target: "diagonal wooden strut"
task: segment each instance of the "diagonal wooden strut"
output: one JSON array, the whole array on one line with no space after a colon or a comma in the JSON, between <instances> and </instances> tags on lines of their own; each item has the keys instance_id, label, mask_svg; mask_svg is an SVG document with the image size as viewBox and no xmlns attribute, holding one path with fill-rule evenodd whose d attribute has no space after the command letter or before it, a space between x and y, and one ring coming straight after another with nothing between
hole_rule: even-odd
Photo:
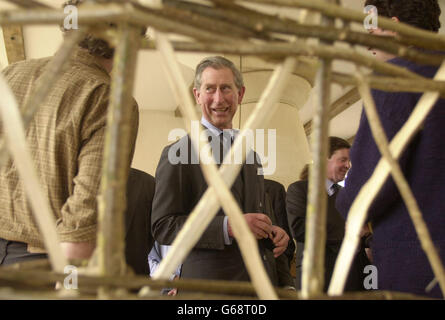
<instances>
[{"instance_id":1,"label":"diagonal wooden strut","mask_svg":"<svg viewBox=\"0 0 445 320\"><path fill-rule=\"evenodd\" d=\"M107 125L103 161L100 194L98 199L99 211L99 227L97 241L98 248L99 271L100 275L121 275L125 273L124 236L124 213L126 206L126 187L132 150L130 149L131 133L133 129L132 118L133 91L135 70L136 65L140 32L139 28L123 23L118 25L117 44L114 55L110 99L108 110Z\"/></svg>"}]
</instances>

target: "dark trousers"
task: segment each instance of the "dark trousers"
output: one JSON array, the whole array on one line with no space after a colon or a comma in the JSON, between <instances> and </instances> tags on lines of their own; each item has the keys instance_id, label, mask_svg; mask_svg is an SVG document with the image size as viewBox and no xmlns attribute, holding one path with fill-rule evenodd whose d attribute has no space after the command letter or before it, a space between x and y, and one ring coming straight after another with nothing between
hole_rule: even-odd
<instances>
[{"instance_id":1,"label":"dark trousers","mask_svg":"<svg viewBox=\"0 0 445 320\"><path fill-rule=\"evenodd\" d=\"M27 251L27 244L25 243L15 241L11 241L0 238L0 265L8 265L16 263L34 260L41 259L47 259L47 254L39 253L31 253Z\"/></svg>"}]
</instances>

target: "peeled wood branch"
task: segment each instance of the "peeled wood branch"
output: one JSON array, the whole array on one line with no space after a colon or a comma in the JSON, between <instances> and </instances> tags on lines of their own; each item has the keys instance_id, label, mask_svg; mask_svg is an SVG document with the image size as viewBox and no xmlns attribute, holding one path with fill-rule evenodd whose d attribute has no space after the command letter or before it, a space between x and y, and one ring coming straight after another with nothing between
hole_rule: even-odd
<instances>
[{"instance_id":1,"label":"peeled wood branch","mask_svg":"<svg viewBox=\"0 0 445 320\"><path fill-rule=\"evenodd\" d=\"M345 8L335 4L329 4L322 0L242 0L247 2L256 3L269 4L279 6L285 6L297 8L301 8L318 11L324 15L333 18L339 18L343 20L357 22L362 24L367 15L359 11ZM414 38L426 40L431 43L435 43L440 44L441 48L445 48L445 36L410 26L404 23L397 23L386 17L379 16L379 27L385 29L395 31L400 35L398 36L407 40Z\"/></svg>"},{"instance_id":2,"label":"peeled wood branch","mask_svg":"<svg viewBox=\"0 0 445 320\"><path fill-rule=\"evenodd\" d=\"M214 16L203 15L201 10L195 10L204 6L192 5L194 6L187 6L188 2L168 1L164 3L164 6L161 13L170 18L174 17L176 21L179 21L185 24L189 24L200 29L204 26L207 31L214 32L215 34L230 35L231 37L243 39L254 38L271 39L266 34L262 34L240 26L240 23L229 23L219 17L216 20ZM193 8L194 10L189 10L189 7Z\"/></svg>"},{"instance_id":3,"label":"peeled wood branch","mask_svg":"<svg viewBox=\"0 0 445 320\"><path fill-rule=\"evenodd\" d=\"M20 7L27 8L51 8L51 7L43 3L33 0L6 0L6 1L14 4Z\"/></svg>"},{"instance_id":4,"label":"peeled wood branch","mask_svg":"<svg viewBox=\"0 0 445 320\"><path fill-rule=\"evenodd\" d=\"M78 286L80 290L105 286L112 288L138 289L145 286L148 286L154 289L160 289L173 286L179 290L201 292L219 294L227 294L243 296L255 296L255 290L251 283L247 282L233 281L204 280L179 279L174 281L164 280L157 280L151 279L145 276L90 276L78 274ZM67 275L62 273L54 273L42 271L28 270L14 270L0 268L0 282L5 281L18 284L25 284L34 287L45 287L52 285L58 281L62 283ZM274 288L280 298L289 299L297 299L298 295L296 291L291 291L278 288Z\"/></svg>"},{"instance_id":5,"label":"peeled wood branch","mask_svg":"<svg viewBox=\"0 0 445 320\"><path fill-rule=\"evenodd\" d=\"M152 9L141 6L137 8L140 9L132 11L129 20L133 23L137 23L143 25L149 25L160 31L170 33L178 33L202 41L215 42L215 33L213 32L207 31L207 27L197 27L182 23L178 23L175 16L170 15L168 16L164 14L162 10L156 9ZM229 36L229 35L220 33L218 36L218 40L234 43L235 42L241 42L241 40Z\"/></svg>"},{"instance_id":6,"label":"peeled wood branch","mask_svg":"<svg viewBox=\"0 0 445 320\"><path fill-rule=\"evenodd\" d=\"M339 114L351 106L356 102L360 100L360 96L356 87L354 87L347 92L330 105L329 110L329 120L331 120ZM313 121L311 120L304 124L305 134L307 135L311 135L312 129ZM335 81L335 73L332 73L332 81L336 82Z\"/></svg>"},{"instance_id":7,"label":"peeled wood branch","mask_svg":"<svg viewBox=\"0 0 445 320\"><path fill-rule=\"evenodd\" d=\"M404 45L397 44L396 41L387 41L379 37L345 30L308 25L302 25L290 19L279 20L272 16L245 9L253 15L254 19L249 18L234 11L224 19L219 21L211 16L199 18L198 15L193 15L193 19L184 19L183 15L190 15L191 11L179 10L166 10L152 9L132 3L126 3L120 6L116 4L95 5L79 8L79 24L89 24L105 22L110 20L148 25L165 32L179 33L200 40L213 42L215 38L215 33L219 31L218 40L234 42L244 34L255 35L263 39L268 37L267 32L275 32L305 37L313 37L328 41L344 41L354 44L360 44L367 47L374 47L419 63L438 65L443 61L441 56L419 52ZM65 17L65 13L54 10L30 10L25 12L12 10L0 12L0 24L51 23L61 23ZM217 27L213 33L205 30L212 28L213 24L224 26L220 32ZM237 28L237 33L229 34L226 28L233 29ZM215 21L209 27L209 21ZM196 5L196 8L206 7ZM212 9L216 12L221 9ZM242 28L236 27L242 24ZM246 27L250 24L250 30ZM178 24L178 20L183 22ZM193 22L196 17L197 21ZM208 10L212 10L209 6Z\"/></svg>"},{"instance_id":8,"label":"peeled wood branch","mask_svg":"<svg viewBox=\"0 0 445 320\"><path fill-rule=\"evenodd\" d=\"M327 195L325 191L326 170L326 160L328 156L329 116L331 96L331 86L332 60L328 59L324 59L317 74L316 82L317 94L318 98L315 107L315 113L313 121L314 130L311 139L311 148L313 160L313 165L309 173L308 190L306 212L304 254L302 264L302 296L305 298L310 298L315 295L322 293L325 280L325 260L327 209ZM333 26L335 22L331 19L323 17L320 23L324 26ZM333 0L325 0L326 4ZM328 46L329 42L325 44Z\"/></svg>"},{"instance_id":9,"label":"peeled wood branch","mask_svg":"<svg viewBox=\"0 0 445 320\"><path fill-rule=\"evenodd\" d=\"M419 63L438 65L442 63L443 57L418 51L408 46L413 45L421 46L425 41L421 37L422 43L418 42L416 37L411 37L411 43L398 43L396 38L391 41L381 37L364 33L352 31L348 29L338 29L334 27L330 27L315 25L306 25L290 19L266 14L237 5L230 1L221 0L212 1L218 5L216 8L198 4L174 0L168 0L167 2L179 8L184 8L199 13L215 20L224 20L234 24L239 25L254 32L262 32L262 34L273 33L281 33L289 35L295 35L299 37L313 37L328 41L343 41L348 43L361 45L367 48L371 47L379 49ZM445 44L441 49L445 49Z\"/></svg>"},{"instance_id":10,"label":"peeled wood branch","mask_svg":"<svg viewBox=\"0 0 445 320\"><path fill-rule=\"evenodd\" d=\"M388 77L373 75L366 75L366 80L371 88L391 92L424 92L429 91L440 92L441 96L445 98L445 81L438 81L425 78L416 80L393 77ZM340 73L333 73L333 81L342 85L357 85L358 81L353 75Z\"/></svg>"},{"instance_id":11,"label":"peeled wood branch","mask_svg":"<svg viewBox=\"0 0 445 320\"><path fill-rule=\"evenodd\" d=\"M378 73L401 77L426 79L404 68L403 68L384 62L378 60L372 57L354 52L350 50L321 44L317 45L309 45L301 41L293 43L272 43L264 44L240 43L235 46L229 43L212 43L173 42L174 49L178 51L203 52L213 52L246 55L254 55L262 57L272 57L279 59L287 56L296 55L319 57L323 59L336 59L354 62L358 65L373 69ZM144 41L142 47L148 49L155 49L155 43L148 41Z\"/></svg>"},{"instance_id":12,"label":"peeled wood branch","mask_svg":"<svg viewBox=\"0 0 445 320\"><path fill-rule=\"evenodd\" d=\"M5 47L8 61L9 64L20 61L25 60L25 54L23 37L22 26L5 26L2 27L4 42Z\"/></svg>"},{"instance_id":13,"label":"peeled wood branch","mask_svg":"<svg viewBox=\"0 0 445 320\"><path fill-rule=\"evenodd\" d=\"M119 24L118 29L117 45L114 56L111 85L110 100L107 112L107 125L103 158L101 184L98 200L99 216L98 214L99 225L97 246L99 261L99 272L103 275L116 275L125 273L124 236L124 213L126 206L126 189L132 154L131 146L132 118L132 110L131 106L134 102L132 97L139 41L139 30L126 24Z\"/></svg>"},{"instance_id":14,"label":"peeled wood branch","mask_svg":"<svg viewBox=\"0 0 445 320\"><path fill-rule=\"evenodd\" d=\"M255 294L255 290L251 283L246 282L232 281L177 279L174 282L166 280L154 280L144 276L125 276L113 277L89 276L80 274L78 277L78 285L80 290L87 288L97 288L104 285L117 288L136 289L146 286L156 289L160 289L172 286L172 282L180 291L200 292L208 294L223 294L240 296L244 298L253 297ZM18 284L37 288L50 286L54 288L54 283L58 282L63 282L67 275L47 272L43 271L27 270L28 271L11 270L7 268L0 268L0 283L7 282L10 284ZM408 299L417 300L428 299L425 297L403 293L383 291L369 291L371 292L350 293L348 292L340 297L336 296L332 297L325 295L314 296L313 299L330 300L389 300ZM275 288L278 295L281 299L301 299L299 292ZM12 291L8 294L0 293L1 298L17 296ZM207 294L200 299L210 299ZM51 298L58 298L54 296Z\"/></svg>"},{"instance_id":15,"label":"peeled wood branch","mask_svg":"<svg viewBox=\"0 0 445 320\"><path fill-rule=\"evenodd\" d=\"M0 25L4 25L19 24L23 25L32 24L62 24L67 15L61 9L39 9L37 10L4 10L0 11ZM113 4L109 4L105 5L100 5L88 6L88 9L80 7L78 9L78 14L79 24L95 24L103 22L116 21L121 21L126 19L125 10L120 6Z\"/></svg>"}]
</instances>

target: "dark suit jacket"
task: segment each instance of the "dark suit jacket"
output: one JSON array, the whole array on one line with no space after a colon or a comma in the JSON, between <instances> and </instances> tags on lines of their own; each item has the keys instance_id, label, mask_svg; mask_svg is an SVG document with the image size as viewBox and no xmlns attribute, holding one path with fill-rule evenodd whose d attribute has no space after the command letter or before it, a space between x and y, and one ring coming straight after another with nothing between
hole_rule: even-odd
<instances>
[{"instance_id":1,"label":"dark suit jacket","mask_svg":"<svg viewBox=\"0 0 445 320\"><path fill-rule=\"evenodd\" d=\"M191 164L190 139L186 136L163 150L156 172L156 189L153 202L152 223L152 231L155 238L160 244L170 245L181 229L196 205L207 189L207 184L203 176L199 164ZM250 281L238 246L235 239L231 245L224 245L223 224L224 212L220 209L183 264L181 277L187 278ZM257 175L257 169L261 166L256 161L252 164L244 164L240 173L231 188L232 193L243 212L265 212L264 203L264 183L262 175ZM272 251L267 250L260 243L260 253L270 278L275 285L285 285L278 280L275 262ZM184 156L184 151L189 153L180 163L172 164L169 160L169 151L174 156ZM286 285L293 285L289 281Z\"/></svg>"},{"instance_id":2,"label":"dark suit jacket","mask_svg":"<svg viewBox=\"0 0 445 320\"><path fill-rule=\"evenodd\" d=\"M155 187L155 179L147 173L136 169L130 168L127 184L127 208L125 216L126 235L125 238L125 249L126 261L136 274L149 274L148 259L148 255L153 245L154 241L151 233L150 222L151 210Z\"/></svg>"},{"instance_id":3,"label":"dark suit jacket","mask_svg":"<svg viewBox=\"0 0 445 320\"><path fill-rule=\"evenodd\" d=\"M325 286L324 290L327 291L328 286L331 279L337 256L339 252L344 235L345 229L345 221L335 207L336 193L332 196L328 196L326 237L325 266ZM289 224L292 235L297 242L303 244L305 240L306 209L307 203L308 181L297 181L290 185L287 192L286 203ZM363 268L368 262L363 247L354 262L349 275L345 290L363 290ZM297 261L297 277L301 272L301 261Z\"/></svg>"},{"instance_id":4,"label":"dark suit jacket","mask_svg":"<svg viewBox=\"0 0 445 320\"><path fill-rule=\"evenodd\" d=\"M292 261L295 249L295 245L293 241L288 222L287 214L286 209L286 190L282 184L274 180L264 179L265 190L266 194L270 197L274 213L277 220L277 225L286 231L290 238L287 249L284 253L286 255L288 262L289 267L291 262Z\"/></svg>"}]
</instances>

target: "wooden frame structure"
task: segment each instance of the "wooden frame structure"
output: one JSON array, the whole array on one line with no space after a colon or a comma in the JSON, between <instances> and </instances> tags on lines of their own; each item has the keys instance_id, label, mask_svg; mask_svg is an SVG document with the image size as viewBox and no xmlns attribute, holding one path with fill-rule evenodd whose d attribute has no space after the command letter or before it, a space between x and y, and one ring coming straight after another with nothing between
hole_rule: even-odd
<instances>
[{"instance_id":1,"label":"wooden frame structure","mask_svg":"<svg viewBox=\"0 0 445 320\"><path fill-rule=\"evenodd\" d=\"M443 57L413 50L410 45L431 49L445 50L445 37L379 17L380 27L398 32L395 39L389 42L379 37L353 31L348 27L350 23L362 23L366 15L324 0L209 0L206 4L177 0L153 1L117 0L113 1L94 1L78 9L80 29L66 38L20 116L14 97L0 76L0 109L6 132L0 145L2 165L9 152L17 164L21 177L26 177L27 193L32 194L34 211L50 257L51 271L46 263L23 264L18 270L8 267L0 268L0 284L22 284L45 287L64 278L63 268L68 264L58 244L53 218L38 185L38 180L27 150L24 133L35 112L61 73L74 47L87 32L104 37L116 46L113 71L101 189L99 199L99 226L96 256L79 277L79 287L83 286L89 296L114 298L117 288L139 289L145 286L160 288L168 286L168 276L188 254L220 207L230 216L237 240L253 284L232 282L178 280L174 287L213 294L222 293L243 297L255 295L260 299L339 298L387 299L396 298L419 298L409 295L383 292L341 296L350 265L359 240L359 231L365 220L367 209L388 175L393 175L406 203L421 241L441 288L445 293L445 272L416 203L396 161L439 97L445 95L445 67ZM242 165L222 165L218 170L214 163L201 166L209 188L191 214L153 280L125 274L123 219L125 207L125 186L129 168L123 165L128 148L129 105L133 89L136 55L138 49L159 50L163 56L165 68L175 93L189 133L190 121L198 118L175 57L175 51L210 52L258 56L278 64L259 102L228 156L240 149L247 130L259 128L276 109L276 102L299 56L319 57L321 65L317 80L320 84L319 101L312 126L314 166L310 173L305 257L303 263L303 288L298 294L272 287L257 253L257 243L248 229L240 209L230 193L230 188ZM363 100L376 142L383 155L373 175L361 191L350 210L345 237L327 296L322 294L326 211L323 187L330 109L330 82L356 86ZM407 123L390 143L384 137L370 92L371 87L382 89L387 90L426 92ZM26 6L26 10L0 11L0 26L10 26L33 24L61 24L65 17L62 9L49 8L37 1L8 0L20 6ZM402 68L374 60L351 49L338 48L332 44L336 41L379 49L416 62L442 66L434 80L426 79ZM246 7L242 3L282 6L314 11L322 15L322 25L308 25L295 20L274 16ZM334 59L354 62L359 69L355 75L332 73L331 63ZM138 26L150 26L156 30L156 41L138 40ZM166 33L174 33L189 37L191 41L172 42ZM362 66L378 71L380 76L363 76ZM340 19L346 28L333 27L333 19ZM307 44L307 38L320 39L319 44ZM118 27L113 29L103 27L111 21ZM0 298L9 296L0 290Z\"/></svg>"}]
</instances>

